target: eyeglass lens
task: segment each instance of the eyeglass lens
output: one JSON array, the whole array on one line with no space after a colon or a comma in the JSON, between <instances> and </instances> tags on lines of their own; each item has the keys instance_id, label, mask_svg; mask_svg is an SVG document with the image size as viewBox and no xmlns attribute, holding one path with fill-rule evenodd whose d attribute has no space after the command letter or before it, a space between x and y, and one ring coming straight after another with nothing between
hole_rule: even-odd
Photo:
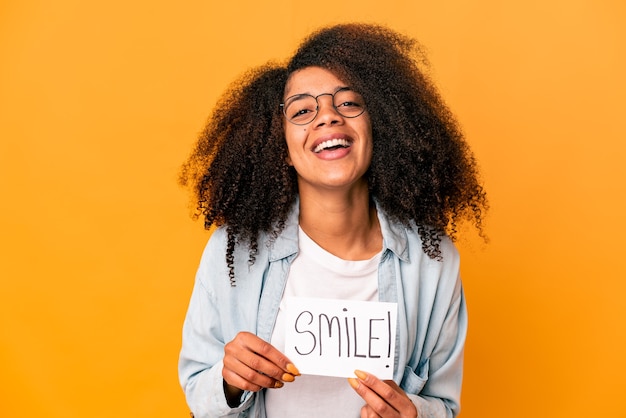
<instances>
[{"instance_id":1,"label":"eyeglass lens","mask_svg":"<svg viewBox=\"0 0 626 418\"><path fill-rule=\"evenodd\" d=\"M332 97L335 110L341 115L348 118L353 118L362 114L365 109L365 105L364 100L361 95L352 90L346 88L337 91L333 94L328 93L320 95L316 97L306 94L301 94L288 98L283 107L283 111L287 119L292 123L300 125L309 123L315 119L319 105L318 101L319 97L328 95Z\"/></svg>"}]
</instances>

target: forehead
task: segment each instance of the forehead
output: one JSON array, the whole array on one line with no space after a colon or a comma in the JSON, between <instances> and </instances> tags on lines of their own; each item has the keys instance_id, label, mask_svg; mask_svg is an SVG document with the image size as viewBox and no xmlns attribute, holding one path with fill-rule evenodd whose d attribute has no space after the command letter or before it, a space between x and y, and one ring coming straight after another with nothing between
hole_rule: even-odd
<instances>
[{"instance_id":1,"label":"forehead","mask_svg":"<svg viewBox=\"0 0 626 418\"><path fill-rule=\"evenodd\" d=\"M297 94L301 94L305 93L313 95L317 95L323 93L333 92L342 87L347 87L347 84L338 78L335 74L328 70L320 67L306 67L292 73L289 77L285 86L284 96L287 97Z\"/></svg>"}]
</instances>

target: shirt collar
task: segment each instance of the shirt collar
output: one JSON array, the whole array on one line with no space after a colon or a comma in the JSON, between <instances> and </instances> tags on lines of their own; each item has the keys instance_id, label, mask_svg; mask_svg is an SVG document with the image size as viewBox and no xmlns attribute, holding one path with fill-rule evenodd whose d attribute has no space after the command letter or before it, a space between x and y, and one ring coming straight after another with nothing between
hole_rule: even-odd
<instances>
[{"instance_id":1,"label":"shirt collar","mask_svg":"<svg viewBox=\"0 0 626 418\"><path fill-rule=\"evenodd\" d=\"M272 262L298 254L299 199L297 198L294 203L290 212L285 222L284 228L271 245L269 249L269 261ZM383 237L383 254L388 250L392 251L396 256L404 261L409 261L406 228L401 224L396 222L392 222L375 200L376 209Z\"/></svg>"}]
</instances>

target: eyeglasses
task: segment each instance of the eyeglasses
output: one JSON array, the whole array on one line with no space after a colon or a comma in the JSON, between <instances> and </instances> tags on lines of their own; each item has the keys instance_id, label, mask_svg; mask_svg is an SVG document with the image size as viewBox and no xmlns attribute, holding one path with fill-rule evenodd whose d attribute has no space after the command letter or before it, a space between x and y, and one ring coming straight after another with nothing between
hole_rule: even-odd
<instances>
[{"instance_id":1,"label":"eyeglasses","mask_svg":"<svg viewBox=\"0 0 626 418\"><path fill-rule=\"evenodd\" d=\"M308 94L299 94L289 97L280 105L287 120L292 123L298 125L305 125L311 122L316 118L319 108L318 98L322 96L331 96L333 107L337 113L346 118L354 118L359 116L365 112L365 103L363 97L358 93L345 86L334 93L324 93L317 96L313 96Z\"/></svg>"}]
</instances>

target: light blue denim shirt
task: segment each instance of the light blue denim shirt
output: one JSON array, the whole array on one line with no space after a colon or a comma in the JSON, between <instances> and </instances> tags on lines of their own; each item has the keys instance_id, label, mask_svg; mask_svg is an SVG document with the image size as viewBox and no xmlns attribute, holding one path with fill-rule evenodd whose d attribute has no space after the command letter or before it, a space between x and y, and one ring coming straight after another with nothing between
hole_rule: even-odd
<instances>
[{"instance_id":1,"label":"light blue denim shirt","mask_svg":"<svg viewBox=\"0 0 626 418\"><path fill-rule=\"evenodd\" d=\"M218 228L212 235L202 256L183 329L183 339L179 362L179 376L189 406L196 418L229 417L265 417L264 392L244 392L240 406L232 408L227 405L224 393L222 376L224 345L242 331L254 333L266 341L270 341L290 266L298 252L298 204L296 204L279 236L273 242L266 236L261 237L255 263L249 266L248 246L238 246L235 251L236 287L231 287L225 258L227 234L224 228ZM407 393L418 409L419 417L455 417L459 412L463 362L463 350L467 327L467 314L459 272L459 254L448 237L441 242L442 261L433 260L423 252L421 239L414 230L393 222L377 207L383 239L383 251L378 271L379 301L398 303L398 317L394 371L394 381Z\"/></svg>"}]
</instances>

